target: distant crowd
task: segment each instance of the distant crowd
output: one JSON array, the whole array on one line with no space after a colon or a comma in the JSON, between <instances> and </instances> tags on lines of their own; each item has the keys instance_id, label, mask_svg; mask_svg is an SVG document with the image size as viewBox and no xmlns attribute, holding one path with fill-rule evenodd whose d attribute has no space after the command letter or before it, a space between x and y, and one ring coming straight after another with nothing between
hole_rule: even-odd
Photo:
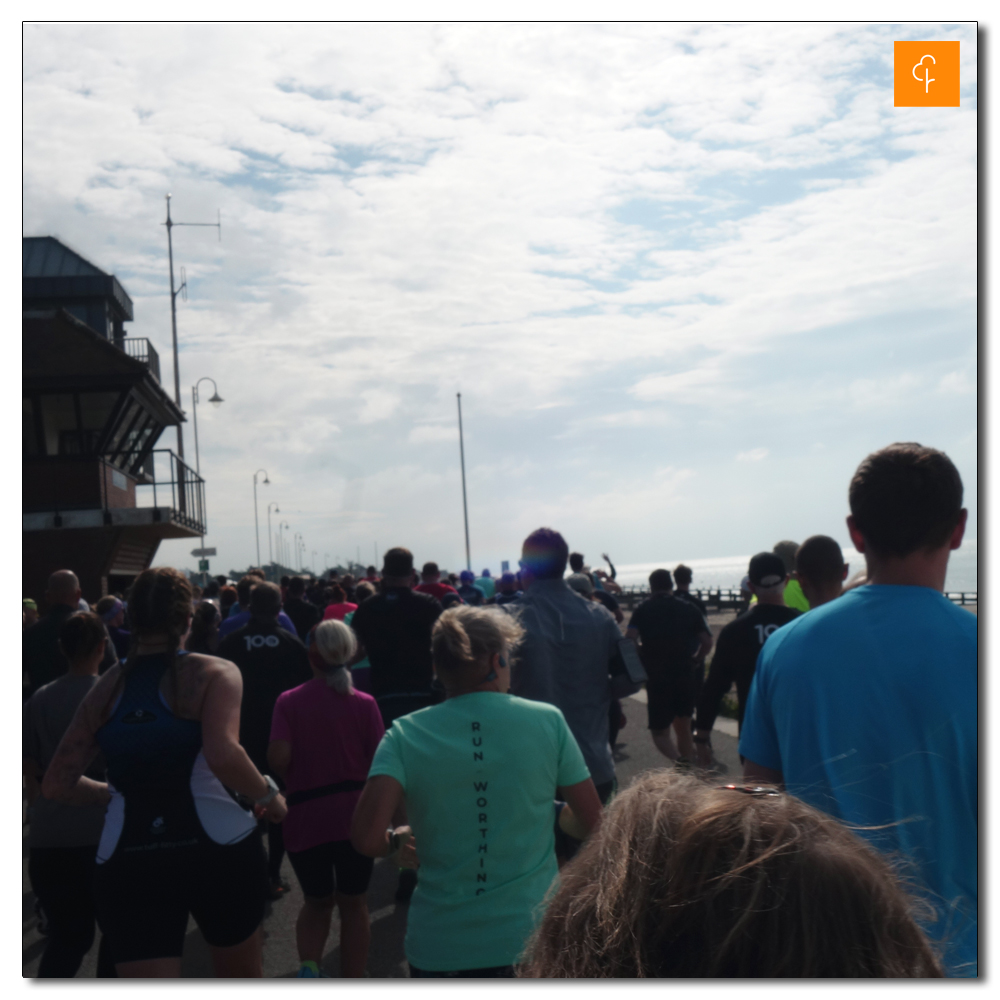
<instances>
[{"instance_id":1,"label":"distant crowd","mask_svg":"<svg viewBox=\"0 0 1000 1000\"><path fill-rule=\"evenodd\" d=\"M26 598L23 612L23 769L28 810L29 874L47 941L38 976L74 976L99 931L98 977L177 977L189 918L195 917L220 977L261 976L264 907L290 891L280 872L286 855L304 896L294 924L302 978L322 978L334 911L339 912L340 976L365 976L371 934L367 894L376 858L399 867L396 900L408 909L405 951L414 978L883 977L978 975L978 825L977 618L942 595L950 552L961 545L966 522L961 478L946 454L907 442L865 457L849 484L847 530L866 567L851 579L838 542L822 534L755 554L744 577L745 609L722 627L692 590L691 568L657 569L649 576L649 596L626 614L614 565L593 569L550 527L527 536L516 572L448 573L396 546L360 578L348 573L270 582L259 568L197 588L176 569L148 569L124 592L86 604L72 569L52 573L42 607ZM650 736L665 764L619 789L613 752L624 718L621 698L645 700ZM728 775L711 745L724 700L734 690L742 776Z\"/></svg>"}]
</instances>

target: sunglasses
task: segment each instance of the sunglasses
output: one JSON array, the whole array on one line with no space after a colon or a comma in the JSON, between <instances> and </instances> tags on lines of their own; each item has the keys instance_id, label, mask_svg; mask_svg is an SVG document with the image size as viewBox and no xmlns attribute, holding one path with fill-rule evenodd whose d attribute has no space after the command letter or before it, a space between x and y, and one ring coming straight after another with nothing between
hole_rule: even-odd
<instances>
[{"instance_id":1,"label":"sunglasses","mask_svg":"<svg viewBox=\"0 0 1000 1000\"><path fill-rule=\"evenodd\" d=\"M728 784L714 786L719 789L736 791L745 794L762 797L773 797L780 796L782 793L772 787Z\"/></svg>"}]
</instances>

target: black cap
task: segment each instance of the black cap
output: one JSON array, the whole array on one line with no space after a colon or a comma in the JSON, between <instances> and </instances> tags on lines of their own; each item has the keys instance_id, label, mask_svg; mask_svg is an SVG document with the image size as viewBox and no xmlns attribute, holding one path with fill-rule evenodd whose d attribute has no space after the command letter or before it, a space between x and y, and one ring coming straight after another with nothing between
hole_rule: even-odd
<instances>
[{"instance_id":1,"label":"black cap","mask_svg":"<svg viewBox=\"0 0 1000 1000\"><path fill-rule=\"evenodd\" d=\"M748 573L750 582L757 586L768 587L777 585L786 578L786 569L783 560L777 555L771 552L761 552L751 558Z\"/></svg>"}]
</instances>

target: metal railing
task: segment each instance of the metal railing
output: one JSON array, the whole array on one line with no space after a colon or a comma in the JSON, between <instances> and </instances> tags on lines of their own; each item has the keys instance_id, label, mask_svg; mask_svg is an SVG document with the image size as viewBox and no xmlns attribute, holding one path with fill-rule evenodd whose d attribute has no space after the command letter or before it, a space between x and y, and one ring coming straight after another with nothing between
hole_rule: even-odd
<instances>
[{"instance_id":1,"label":"metal railing","mask_svg":"<svg viewBox=\"0 0 1000 1000\"><path fill-rule=\"evenodd\" d=\"M152 461L146 463L144 470L151 477L151 482L136 484L137 506L171 507L173 520L202 534L206 532L204 480L169 449L154 449L150 454ZM139 504L140 496L149 502Z\"/></svg>"},{"instance_id":2,"label":"metal railing","mask_svg":"<svg viewBox=\"0 0 1000 1000\"><path fill-rule=\"evenodd\" d=\"M689 592L703 601L710 610L739 609L745 607L745 600L739 589L729 588L693 590ZM647 587L637 586L622 587L622 594L612 594L624 609L631 611L643 600L651 595ZM974 606L978 604L978 592L961 592L947 591L944 596L954 603L963 606Z\"/></svg>"},{"instance_id":3,"label":"metal railing","mask_svg":"<svg viewBox=\"0 0 1000 1000\"><path fill-rule=\"evenodd\" d=\"M159 355L148 338L124 338L121 342L124 350L127 355L145 364L159 383L160 380L160 370Z\"/></svg>"}]
</instances>

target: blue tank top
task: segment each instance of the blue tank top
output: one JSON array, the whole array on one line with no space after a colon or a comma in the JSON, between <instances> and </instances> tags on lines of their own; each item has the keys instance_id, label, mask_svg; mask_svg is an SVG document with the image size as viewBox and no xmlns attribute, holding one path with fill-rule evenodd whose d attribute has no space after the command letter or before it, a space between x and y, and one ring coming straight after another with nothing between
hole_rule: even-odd
<instances>
[{"instance_id":1,"label":"blue tank top","mask_svg":"<svg viewBox=\"0 0 1000 1000\"><path fill-rule=\"evenodd\" d=\"M178 718L164 703L160 695L160 683L170 664L166 653L137 656L127 673L123 693L108 722L97 731L96 738L107 760L109 781L125 796L188 790L193 764L202 748L202 729L200 721Z\"/></svg>"}]
</instances>

